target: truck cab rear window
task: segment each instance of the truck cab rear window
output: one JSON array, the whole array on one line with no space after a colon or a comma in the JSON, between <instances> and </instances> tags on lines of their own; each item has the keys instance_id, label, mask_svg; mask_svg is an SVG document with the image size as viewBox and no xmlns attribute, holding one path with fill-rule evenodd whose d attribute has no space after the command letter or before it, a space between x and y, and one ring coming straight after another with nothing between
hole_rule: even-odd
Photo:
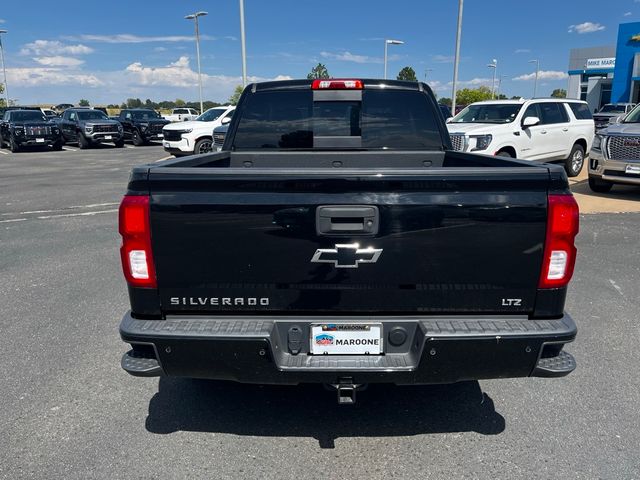
<instances>
[{"instance_id":1,"label":"truck cab rear window","mask_svg":"<svg viewBox=\"0 0 640 480\"><path fill-rule=\"evenodd\" d=\"M363 149L442 150L441 134L438 129L437 114L423 93L414 91L363 90L362 101L331 101L313 102L313 95L311 90L294 91L272 91L258 92L249 96L243 106L233 145L234 150L277 149L314 149L314 137L361 137Z\"/></svg>"}]
</instances>

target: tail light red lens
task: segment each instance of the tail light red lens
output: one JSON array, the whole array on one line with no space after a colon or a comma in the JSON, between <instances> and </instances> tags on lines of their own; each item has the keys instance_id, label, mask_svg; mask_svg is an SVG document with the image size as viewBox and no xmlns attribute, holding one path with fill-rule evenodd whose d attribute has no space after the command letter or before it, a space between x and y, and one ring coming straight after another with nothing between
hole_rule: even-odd
<instances>
[{"instance_id":1,"label":"tail light red lens","mask_svg":"<svg viewBox=\"0 0 640 480\"><path fill-rule=\"evenodd\" d=\"M576 256L575 238L579 230L579 208L572 195L549 195L548 200L548 212L546 236L542 269L538 287L543 289L564 287L568 284L573 274Z\"/></svg>"},{"instance_id":2,"label":"tail light red lens","mask_svg":"<svg viewBox=\"0 0 640 480\"><path fill-rule=\"evenodd\" d=\"M149 196L139 196L127 195L122 200L119 211L119 231L123 240L120 250L123 270L126 280L131 286L147 288L156 288L157 286L155 270L151 246L151 238Z\"/></svg>"},{"instance_id":3,"label":"tail light red lens","mask_svg":"<svg viewBox=\"0 0 640 480\"><path fill-rule=\"evenodd\" d=\"M315 79L312 84L312 90L328 90L345 89L362 90L364 87L362 80L346 79Z\"/></svg>"}]
</instances>

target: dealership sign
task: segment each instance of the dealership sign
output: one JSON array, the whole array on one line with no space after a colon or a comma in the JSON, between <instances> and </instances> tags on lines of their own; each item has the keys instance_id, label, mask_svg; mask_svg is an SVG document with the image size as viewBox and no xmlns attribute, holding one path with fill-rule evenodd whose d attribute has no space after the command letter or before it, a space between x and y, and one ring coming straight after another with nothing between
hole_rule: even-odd
<instances>
[{"instance_id":1,"label":"dealership sign","mask_svg":"<svg viewBox=\"0 0 640 480\"><path fill-rule=\"evenodd\" d=\"M586 63L586 68L589 69L615 68L615 57L612 58L602 58L588 59Z\"/></svg>"}]
</instances>

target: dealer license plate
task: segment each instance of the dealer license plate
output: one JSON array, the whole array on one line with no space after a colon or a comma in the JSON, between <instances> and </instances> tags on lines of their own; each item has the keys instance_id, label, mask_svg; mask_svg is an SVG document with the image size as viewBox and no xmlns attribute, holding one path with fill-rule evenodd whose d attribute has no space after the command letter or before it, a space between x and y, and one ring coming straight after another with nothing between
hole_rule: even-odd
<instances>
[{"instance_id":1,"label":"dealer license plate","mask_svg":"<svg viewBox=\"0 0 640 480\"><path fill-rule=\"evenodd\" d=\"M629 174L640 175L640 165L627 165L625 171L626 174Z\"/></svg>"},{"instance_id":2,"label":"dealer license plate","mask_svg":"<svg viewBox=\"0 0 640 480\"><path fill-rule=\"evenodd\" d=\"M317 324L311 326L310 350L312 354L347 355L362 355L366 354L377 355L383 353L382 328L382 324L353 323L351 324Z\"/></svg>"},{"instance_id":3,"label":"dealer license plate","mask_svg":"<svg viewBox=\"0 0 640 480\"><path fill-rule=\"evenodd\" d=\"M44 143L45 141L45 139L43 138L36 138L36 143Z\"/></svg>"},{"instance_id":4,"label":"dealer license plate","mask_svg":"<svg viewBox=\"0 0 640 480\"><path fill-rule=\"evenodd\" d=\"M104 138L106 140L111 140L112 138L112 136L110 135L105 135Z\"/></svg>"}]
</instances>

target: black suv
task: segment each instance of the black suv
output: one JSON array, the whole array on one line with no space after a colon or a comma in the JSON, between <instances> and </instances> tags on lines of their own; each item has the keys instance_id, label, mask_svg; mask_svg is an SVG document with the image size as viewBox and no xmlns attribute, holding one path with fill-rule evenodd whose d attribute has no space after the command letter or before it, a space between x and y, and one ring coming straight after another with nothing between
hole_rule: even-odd
<instances>
[{"instance_id":1,"label":"black suv","mask_svg":"<svg viewBox=\"0 0 640 480\"><path fill-rule=\"evenodd\" d=\"M139 146L146 144L150 141L155 140L163 140L162 130L164 126L170 123L169 121L164 119L155 111L151 109L125 109L120 112L119 121L123 124L125 139L132 141L134 145Z\"/></svg>"},{"instance_id":2,"label":"black suv","mask_svg":"<svg viewBox=\"0 0 640 480\"><path fill-rule=\"evenodd\" d=\"M61 127L65 142L77 142L80 149L84 149L90 147L91 145L105 142L114 143L115 147L122 148L124 144L123 128L120 122L111 119L102 111L86 108L73 108L65 110L59 123Z\"/></svg>"},{"instance_id":3,"label":"black suv","mask_svg":"<svg viewBox=\"0 0 640 480\"><path fill-rule=\"evenodd\" d=\"M51 147L55 150L62 150L63 142L60 129L57 125L49 121L43 113L38 109L9 109L4 112L0 126L0 149L7 143L12 152L18 152L23 146L44 146Z\"/></svg>"}]
</instances>

